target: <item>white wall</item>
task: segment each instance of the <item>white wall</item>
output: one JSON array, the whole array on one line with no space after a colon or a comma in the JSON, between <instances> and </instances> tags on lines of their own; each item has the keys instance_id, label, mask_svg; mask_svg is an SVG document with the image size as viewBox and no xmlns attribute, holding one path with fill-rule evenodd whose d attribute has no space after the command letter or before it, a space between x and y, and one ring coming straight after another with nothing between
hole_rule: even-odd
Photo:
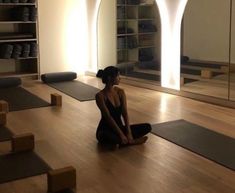
<instances>
[{"instance_id":1,"label":"white wall","mask_svg":"<svg viewBox=\"0 0 235 193\"><path fill-rule=\"evenodd\" d=\"M116 46L116 38L115 38L117 33L116 30L116 0L102 0L100 6L97 25L98 27L98 67L99 69L103 69L108 66L112 65L116 65Z\"/></svg>"},{"instance_id":2,"label":"white wall","mask_svg":"<svg viewBox=\"0 0 235 193\"><path fill-rule=\"evenodd\" d=\"M40 61L40 69L41 73L55 72L66 71L74 71L78 73L83 73L88 65L88 53L87 20L87 15L86 0L38 0L39 20L39 27Z\"/></svg>"},{"instance_id":3,"label":"white wall","mask_svg":"<svg viewBox=\"0 0 235 193\"><path fill-rule=\"evenodd\" d=\"M231 41L231 60L233 71L235 71L235 4L233 0L232 7L232 21L231 32L232 36Z\"/></svg>"},{"instance_id":4,"label":"white wall","mask_svg":"<svg viewBox=\"0 0 235 193\"><path fill-rule=\"evenodd\" d=\"M229 47L229 0L189 0L185 10L184 21L184 37L183 54L188 56L192 59L196 59L209 61L213 61L224 62L228 61Z\"/></svg>"}]
</instances>

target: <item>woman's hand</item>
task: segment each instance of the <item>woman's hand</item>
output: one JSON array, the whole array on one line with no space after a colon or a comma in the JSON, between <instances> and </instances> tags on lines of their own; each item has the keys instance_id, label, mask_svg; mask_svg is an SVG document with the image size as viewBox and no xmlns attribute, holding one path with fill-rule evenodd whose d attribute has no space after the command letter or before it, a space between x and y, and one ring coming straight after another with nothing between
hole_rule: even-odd
<instances>
[{"instance_id":1,"label":"woman's hand","mask_svg":"<svg viewBox=\"0 0 235 193\"><path fill-rule=\"evenodd\" d=\"M127 137L123 134L121 135L120 135L122 143L123 144L128 144L129 141Z\"/></svg>"},{"instance_id":2,"label":"woman's hand","mask_svg":"<svg viewBox=\"0 0 235 193\"><path fill-rule=\"evenodd\" d=\"M129 131L127 135L128 143L130 143L130 144L134 141L131 131Z\"/></svg>"}]
</instances>

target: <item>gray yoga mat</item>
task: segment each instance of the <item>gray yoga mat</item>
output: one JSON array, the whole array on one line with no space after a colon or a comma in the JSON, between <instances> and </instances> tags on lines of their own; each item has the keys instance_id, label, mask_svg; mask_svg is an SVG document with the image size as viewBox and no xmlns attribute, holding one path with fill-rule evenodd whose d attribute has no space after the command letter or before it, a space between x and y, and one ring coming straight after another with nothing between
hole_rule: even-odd
<instances>
[{"instance_id":1,"label":"gray yoga mat","mask_svg":"<svg viewBox=\"0 0 235 193\"><path fill-rule=\"evenodd\" d=\"M233 170L235 170L235 139L218 133L210 130L198 125L188 122L184 120L178 120L152 125L152 133L178 145L195 153L224 166Z\"/></svg>"},{"instance_id":2,"label":"gray yoga mat","mask_svg":"<svg viewBox=\"0 0 235 193\"><path fill-rule=\"evenodd\" d=\"M49 83L48 85L70 96L80 101L85 101L94 100L95 98L96 93L100 91L99 89L81 82L79 81L63 81L65 82L61 82Z\"/></svg>"},{"instance_id":3,"label":"gray yoga mat","mask_svg":"<svg viewBox=\"0 0 235 193\"><path fill-rule=\"evenodd\" d=\"M8 102L9 106L9 111L15 111L27 109L43 107L50 106L50 103L47 102L37 96L33 94L21 87L11 87L9 88L4 88L0 89L0 100L4 100Z\"/></svg>"},{"instance_id":4,"label":"gray yoga mat","mask_svg":"<svg viewBox=\"0 0 235 193\"><path fill-rule=\"evenodd\" d=\"M28 151L30 152L25 152L13 154L0 155L0 169L1 173L0 178L0 184L3 183L16 180L21 179L28 177L39 175L46 173L51 169L37 154L32 151Z\"/></svg>"},{"instance_id":5,"label":"gray yoga mat","mask_svg":"<svg viewBox=\"0 0 235 193\"><path fill-rule=\"evenodd\" d=\"M1 142L5 141L10 140L13 134L12 133L8 128L4 126L0 126L0 142Z\"/></svg>"}]
</instances>

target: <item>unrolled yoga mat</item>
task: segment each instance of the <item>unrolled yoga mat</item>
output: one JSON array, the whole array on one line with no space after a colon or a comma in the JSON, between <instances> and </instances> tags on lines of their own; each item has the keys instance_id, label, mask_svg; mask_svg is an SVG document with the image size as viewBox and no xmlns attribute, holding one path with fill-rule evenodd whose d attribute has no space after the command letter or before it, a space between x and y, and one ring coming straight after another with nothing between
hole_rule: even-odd
<instances>
[{"instance_id":1,"label":"unrolled yoga mat","mask_svg":"<svg viewBox=\"0 0 235 193\"><path fill-rule=\"evenodd\" d=\"M0 100L4 100L8 102L9 106L9 111L15 111L27 109L43 107L50 106L50 103L47 102L37 96L33 94L21 87L12 87L10 88L4 88L0 89Z\"/></svg>"},{"instance_id":2,"label":"unrolled yoga mat","mask_svg":"<svg viewBox=\"0 0 235 193\"><path fill-rule=\"evenodd\" d=\"M0 142L6 141L11 139L12 135L12 133L8 128L4 126L0 126Z\"/></svg>"},{"instance_id":3,"label":"unrolled yoga mat","mask_svg":"<svg viewBox=\"0 0 235 193\"><path fill-rule=\"evenodd\" d=\"M46 173L51 169L35 152L31 151L29 152L18 153L14 154L0 155L0 169L1 173L0 178L0 183L3 183L16 180L21 179L28 177L39 175Z\"/></svg>"},{"instance_id":4,"label":"unrolled yoga mat","mask_svg":"<svg viewBox=\"0 0 235 193\"><path fill-rule=\"evenodd\" d=\"M213 161L233 170L235 170L235 139L218 133L210 130L198 125L188 122L184 120L178 120L174 121L166 122L163 123L152 125L152 133L157 135L182 147Z\"/></svg>"},{"instance_id":5,"label":"unrolled yoga mat","mask_svg":"<svg viewBox=\"0 0 235 193\"><path fill-rule=\"evenodd\" d=\"M70 96L80 101L83 101L94 100L95 98L96 93L100 91L99 89L81 82L79 81L63 81L65 82L61 82L49 83L48 85Z\"/></svg>"}]
</instances>

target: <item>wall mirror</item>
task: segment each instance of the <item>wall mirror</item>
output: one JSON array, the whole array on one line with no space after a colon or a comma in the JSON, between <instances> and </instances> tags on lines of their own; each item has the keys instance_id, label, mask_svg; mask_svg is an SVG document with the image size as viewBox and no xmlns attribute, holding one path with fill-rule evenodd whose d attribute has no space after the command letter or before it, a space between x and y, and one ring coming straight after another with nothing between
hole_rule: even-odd
<instances>
[{"instance_id":1,"label":"wall mirror","mask_svg":"<svg viewBox=\"0 0 235 193\"><path fill-rule=\"evenodd\" d=\"M204 95L225 99L233 98L231 94L233 92L231 86L233 78L235 82L235 76L231 73L229 73L231 69L230 60L232 64L235 60L235 53L230 52L230 48L235 46L234 40L230 36L230 8L231 0L189 0L185 10L182 26L181 51L182 55L181 60L181 90Z\"/></svg>"},{"instance_id":2,"label":"wall mirror","mask_svg":"<svg viewBox=\"0 0 235 193\"><path fill-rule=\"evenodd\" d=\"M181 43L181 90L191 93L215 97L221 99L235 101L235 3L231 0L188 0L182 24ZM161 70L160 66L161 44L161 24L158 9L154 0L102 0L100 6L97 23L98 29L98 69L103 69L107 66L111 65L115 65L121 70L121 74L126 78L147 82L148 84L160 85L160 78Z\"/></svg>"}]
</instances>

